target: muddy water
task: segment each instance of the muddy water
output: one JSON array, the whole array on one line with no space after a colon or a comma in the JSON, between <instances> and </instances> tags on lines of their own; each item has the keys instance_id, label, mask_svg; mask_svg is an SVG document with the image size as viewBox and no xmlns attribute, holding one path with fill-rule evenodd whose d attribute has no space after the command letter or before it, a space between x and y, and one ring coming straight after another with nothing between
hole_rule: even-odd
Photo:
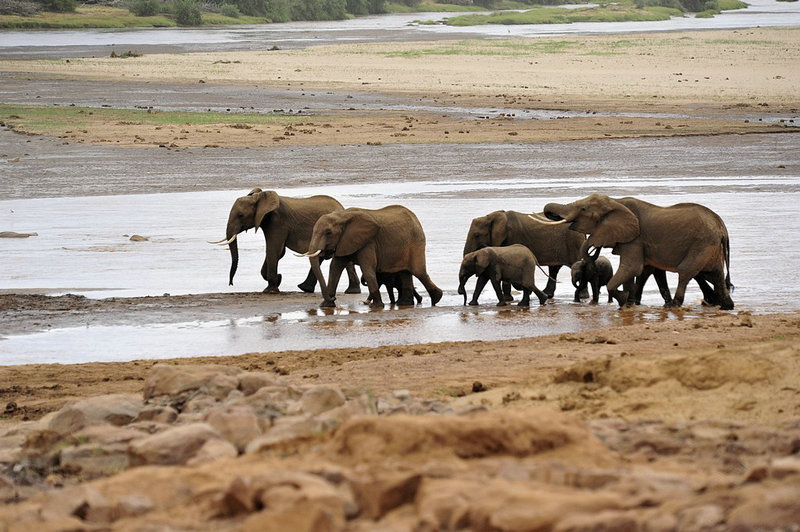
<instances>
[{"instance_id":1,"label":"muddy water","mask_svg":"<svg viewBox=\"0 0 800 532\"><path fill-rule=\"evenodd\" d=\"M28 334L7 334L0 342L0 360L6 364L53 361L116 360L325 347L504 338L572 331L636 320L685 319L710 311L699 306L700 291L691 285L682 311L662 311L655 285L648 285L643 309L622 312L611 305L573 304L567 273L561 272L554 302L540 309L497 309L491 289L483 293L480 308L464 307L455 290L463 241L471 218L499 209L538 211L549 201L570 201L594 192L636 196L661 205L687 201L702 202L723 216L732 238L732 272L736 310L766 312L800 309L800 285L795 281L800 252L793 240L800 194L800 135L785 134L713 139L644 139L547 145L419 146L293 150L288 152L249 150L218 150L195 163L205 165L206 174L231 172L230 166L253 168L269 159L271 169L234 180L235 189L213 190L215 182L203 182L195 165L172 166L168 178L158 173L160 154L141 166L124 163L139 159L131 150L104 149L120 158L113 177L105 184L101 174L110 168L90 162L100 149L76 147L59 155L27 145L30 154L19 174L23 191L58 168L62 193L53 197L46 186L36 194L0 202L0 231L37 232L36 238L0 240L3 255L0 290L82 294L92 298L245 291L259 292L265 285L259 274L264 248L263 236L249 232L240 237L240 264L234 287L227 286L228 251L204 242L222 237L230 202L256 184L297 197L321 192L337 197L345 206L378 207L399 202L416 212L427 232L429 273L446 294L439 306L431 309L427 297L420 308L370 311L359 296L339 296L340 308L329 313L318 310L319 295L266 299L262 309L239 310L222 319L212 310L169 316L145 313L122 324L91 316L82 327L60 327ZM307 262L288 253L280 264L284 290L294 291L307 272ZM146 194L149 181L160 181L166 189L193 191ZM148 241L131 242L132 234L144 235Z\"/></svg>"}]
</instances>

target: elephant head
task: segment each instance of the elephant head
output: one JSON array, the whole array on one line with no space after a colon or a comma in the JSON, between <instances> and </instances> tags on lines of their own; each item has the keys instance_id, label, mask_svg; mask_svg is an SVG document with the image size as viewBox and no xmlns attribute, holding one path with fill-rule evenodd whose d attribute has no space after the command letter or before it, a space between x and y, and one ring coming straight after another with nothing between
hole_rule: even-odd
<instances>
[{"instance_id":1,"label":"elephant head","mask_svg":"<svg viewBox=\"0 0 800 532\"><path fill-rule=\"evenodd\" d=\"M226 229L226 240L220 243L229 245L231 257L231 266L229 276L229 284L233 285L233 279L238 267L238 247L236 239L238 234L252 228L258 229L268 219L268 215L280 207L280 197L275 191L263 191L259 188L254 188L245 196L238 198L234 203L230 211Z\"/></svg>"},{"instance_id":2,"label":"elephant head","mask_svg":"<svg viewBox=\"0 0 800 532\"><path fill-rule=\"evenodd\" d=\"M590 248L614 247L618 244L630 242L638 237L640 231L638 218L633 212L621 203L605 195L599 194L593 194L587 197L568 204L549 203L545 206L544 211L545 216L550 219L570 224L570 229L589 236L581 248L581 256L588 261Z\"/></svg>"},{"instance_id":3,"label":"elephant head","mask_svg":"<svg viewBox=\"0 0 800 532\"><path fill-rule=\"evenodd\" d=\"M487 246L501 246L507 237L508 218L505 211L495 211L485 216L479 217L472 220L465 244L463 254L467 254Z\"/></svg>"},{"instance_id":4,"label":"elephant head","mask_svg":"<svg viewBox=\"0 0 800 532\"><path fill-rule=\"evenodd\" d=\"M367 212L346 210L323 215L318 219L313 229L309 249L308 256L321 255L322 258L343 257L353 255L375 238L380 224Z\"/></svg>"},{"instance_id":5,"label":"elephant head","mask_svg":"<svg viewBox=\"0 0 800 532\"><path fill-rule=\"evenodd\" d=\"M473 276L479 277L485 274L487 270L495 261L495 254L493 250L487 248L483 248L476 251L468 253L463 257L459 272L459 280L458 293L464 296L464 306L467 302L467 293L465 287L467 280ZM496 272L489 271L490 275L496 275ZM499 274L496 279L499 281Z\"/></svg>"}]
</instances>

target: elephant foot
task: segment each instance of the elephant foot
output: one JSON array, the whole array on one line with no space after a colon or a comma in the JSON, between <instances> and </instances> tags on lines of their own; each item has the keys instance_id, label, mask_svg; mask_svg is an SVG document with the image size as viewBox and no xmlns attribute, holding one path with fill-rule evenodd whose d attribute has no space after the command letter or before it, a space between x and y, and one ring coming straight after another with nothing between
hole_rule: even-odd
<instances>
[{"instance_id":1,"label":"elephant foot","mask_svg":"<svg viewBox=\"0 0 800 532\"><path fill-rule=\"evenodd\" d=\"M351 285L345 290L345 294L357 294L361 293L361 289L359 284L354 284L356 285Z\"/></svg>"},{"instance_id":2,"label":"elephant foot","mask_svg":"<svg viewBox=\"0 0 800 532\"><path fill-rule=\"evenodd\" d=\"M305 283L305 282L298 285L297 285L300 290L306 293L313 293L315 289L316 283Z\"/></svg>"},{"instance_id":3,"label":"elephant foot","mask_svg":"<svg viewBox=\"0 0 800 532\"><path fill-rule=\"evenodd\" d=\"M620 308L624 308L628 302L628 293L624 291L615 291L612 295L618 304Z\"/></svg>"},{"instance_id":4,"label":"elephant foot","mask_svg":"<svg viewBox=\"0 0 800 532\"><path fill-rule=\"evenodd\" d=\"M414 299L410 297L408 298L402 297L397 300L397 305L400 306L414 306L415 304ZM394 301L392 301L392 304L394 304Z\"/></svg>"},{"instance_id":5,"label":"elephant foot","mask_svg":"<svg viewBox=\"0 0 800 532\"><path fill-rule=\"evenodd\" d=\"M479 304L477 300L473 300L468 303L469 306L478 306Z\"/></svg>"},{"instance_id":6,"label":"elephant foot","mask_svg":"<svg viewBox=\"0 0 800 532\"><path fill-rule=\"evenodd\" d=\"M508 303L505 301L499 301L496 306L508 306Z\"/></svg>"},{"instance_id":7,"label":"elephant foot","mask_svg":"<svg viewBox=\"0 0 800 532\"><path fill-rule=\"evenodd\" d=\"M323 301L320 305L321 308L332 308L336 307L335 300L323 300Z\"/></svg>"},{"instance_id":8,"label":"elephant foot","mask_svg":"<svg viewBox=\"0 0 800 532\"><path fill-rule=\"evenodd\" d=\"M431 298L432 307L433 306L435 306L441 299L443 295L443 293L441 289L437 288L429 294Z\"/></svg>"},{"instance_id":9,"label":"elephant foot","mask_svg":"<svg viewBox=\"0 0 800 532\"><path fill-rule=\"evenodd\" d=\"M523 300L518 303L517 302L517 306L522 307L529 307L530 305L530 301L528 300Z\"/></svg>"},{"instance_id":10,"label":"elephant foot","mask_svg":"<svg viewBox=\"0 0 800 532\"><path fill-rule=\"evenodd\" d=\"M384 304L383 302L379 300L380 301L374 301L370 303L369 307L373 309L380 309L384 308Z\"/></svg>"},{"instance_id":11,"label":"elephant foot","mask_svg":"<svg viewBox=\"0 0 800 532\"><path fill-rule=\"evenodd\" d=\"M720 306L721 310L733 310L734 308L734 304L732 300L728 300L723 302Z\"/></svg>"},{"instance_id":12,"label":"elephant foot","mask_svg":"<svg viewBox=\"0 0 800 532\"><path fill-rule=\"evenodd\" d=\"M280 292L278 286L272 285L268 285L263 291L263 293L272 294L279 294Z\"/></svg>"}]
</instances>

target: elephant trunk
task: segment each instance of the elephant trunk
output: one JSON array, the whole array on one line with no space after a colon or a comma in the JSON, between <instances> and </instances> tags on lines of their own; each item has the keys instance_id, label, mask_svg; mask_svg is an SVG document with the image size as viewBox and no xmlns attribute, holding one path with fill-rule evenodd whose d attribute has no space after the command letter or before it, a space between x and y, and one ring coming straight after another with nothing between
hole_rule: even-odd
<instances>
[{"instance_id":1,"label":"elephant trunk","mask_svg":"<svg viewBox=\"0 0 800 532\"><path fill-rule=\"evenodd\" d=\"M327 301L329 298L328 290L326 282L321 270L319 253L309 255L308 254L311 268L319 284L322 296L324 301Z\"/></svg>"},{"instance_id":2,"label":"elephant trunk","mask_svg":"<svg viewBox=\"0 0 800 532\"><path fill-rule=\"evenodd\" d=\"M466 307L467 303L467 293L465 287L466 282L468 278L469 277L463 276L460 277L460 282L458 288L458 292L456 293L463 295L463 303Z\"/></svg>"},{"instance_id":3,"label":"elephant trunk","mask_svg":"<svg viewBox=\"0 0 800 532\"><path fill-rule=\"evenodd\" d=\"M238 243L236 238L229 243L229 247L231 256L231 265L229 275L229 285L233 285L233 279L237 270L239 257L238 254Z\"/></svg>"}]
</instances>

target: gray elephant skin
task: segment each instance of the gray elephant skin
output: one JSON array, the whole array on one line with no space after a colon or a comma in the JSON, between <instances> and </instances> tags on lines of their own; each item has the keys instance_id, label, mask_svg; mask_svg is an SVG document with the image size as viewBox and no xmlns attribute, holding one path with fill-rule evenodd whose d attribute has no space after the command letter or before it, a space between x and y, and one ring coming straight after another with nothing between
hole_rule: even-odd
<instances>
[{"instance_id":1,"label":"gray elephant skin","mask_svg":"<svg viewBox=\"0 0 800 532\"><path fill-rule=\"evenodd\" d=\"M377 209L351 208L321 216L314 226L307 254L311 257L319 256L325 259L330 258L331 262L327 286L318 265L312 264L323 292L323 307L335 307L335 295L341 273L347 263L352 262L360 266L369 290L370 307L383 307L378 281L378 274L401 273L401 285L399 293L398 305L410 306L414 304L412 276L418 278L429 294L433 306L442 298L442 292L429 277L426 268L426 238L422 227L414 212L398 204Z\"/></svg>"},{"instance_id":2,"label":"gray elephant skin","mask_svg":"<svg viewBox=\"0 0 800 532\"><path fill-rule=\"evenodd\" d=\"M578 260L571 267L571 275L572 283L575 288L574 302L580 302L582 294L587 291L587 286L591 286L592 296L591 302L596 305L599 301L600 287L605 286L613 276L613 267L610 261L607 257L600 256L596 259L591 258ZM608 300L610 303L614 300L609 292Z\"/></svg>"},{"instance_id":3,"label":"gray elephant skin","mask_svg":"<svg viewBox=\"0 0 800 532\"><path fill-rule=\"evenodd\" d=\"M385 286L390 301L390 305L396 304L395 291L396 289L398 293L398 297L403 297L400 295L403 285L405 276L410 276L409 272L385 273L378 272L376 275L379 288L381 286ZM418 304L422 302L422 297L414 287L413 292L413 298ZM364 286L368 286L366 279L362 275L361 284ZM370 298L365 302L370 303Z\"/></svg>"},{"instance_id":4,"label":"gray elephant skin","mask_svg":"<svg viewBox=\"0 0 800 532\"><path fill-rule=\"evenodd\" d=\"M526 246L519 244L514 244L509 246L487 247L466 254L463 258L460 268L458 293L464 296L464 304L467 305L467 295L465 285L468 279L473 276L477 277L476 285L470 305L477 305L479 296L487 282L491 282L498 298L498 307L507 305L506 297L501 288L501 282L507 282L523 292L523 296L518 305L523 306L530 306L530 292L536 293L541 306L546 303L548 296L536 287L534 280L534 275L537 265L536 258Z\"/></svg>"},{"instance_id":5,"label":"gray elephant skin","mask_svg":"<svg viewBox=\"0 0 800 532\"><path fill-rule=\"evenodd\" d=\"M708 208L694 203L684 203L663 207L634 198L613 199L603 194L594 194L569 204L551 203L545 206L544 212L547 218L564 222L574 231L588 235L580 253L583 258L588 258L590 248L608 247L620 257L619 268L606 287L621 307L627 304L629 296L635 296L635 278L642 275L646 267L678 273L678 285L673 297L666 306L682 306L689 280L698 276L713 285L713 299L724 310L733 309L734 304L730 296L730 244L727 229L719 216Z\"/></svg>"},{"instance_id":6,"label":"gray elephant skin","mask_svg":"<svg viewBox=\"0 0 800 532\"><path fill-rule=\"evenodd\" d=\"M274 191L264 191L259 188L254 188L245 196L237 198L230 210L226 230L226 242L230 246L231 264L229 275L229 284L233 286L233 279L237 270L239 257L236 235L251 228L261 228L265 239L266 251L261 274L268 284L264 292L271 293L278 293L282 277L278 272L278 262L284 256L286 248L299 253L305 252L308 248L313 228L320 216L345 209L336 199L329 196L319 195L306 198L293 198L281 196ZM352 265L348 267L349 284L347 293L360 293L360 286L355 270ZM317 280L311 267L307 277L298 287L305 292L314 292Z\"/></svg>"},{"instance_id":7,"label":"gray elephant skin","mask_svg":"<svg viewBox=\"0 0 800 532\"><path fill-rule=\"evenodd\" d=\"M549 278L543 291L550 298L554 297L557 274L562 266L570 266L581 258L580 251L585 238L578 233L569 230L566 226L543 223L526 214L510 210L506 211L500 210L472 220L465 243L463 254L465 255L486 246L504 246L519 244L526 246L533 254L540 265L548 266ZM504 285L504 292L509 300L510 287Z\"/></svg>"}]
</instances>

